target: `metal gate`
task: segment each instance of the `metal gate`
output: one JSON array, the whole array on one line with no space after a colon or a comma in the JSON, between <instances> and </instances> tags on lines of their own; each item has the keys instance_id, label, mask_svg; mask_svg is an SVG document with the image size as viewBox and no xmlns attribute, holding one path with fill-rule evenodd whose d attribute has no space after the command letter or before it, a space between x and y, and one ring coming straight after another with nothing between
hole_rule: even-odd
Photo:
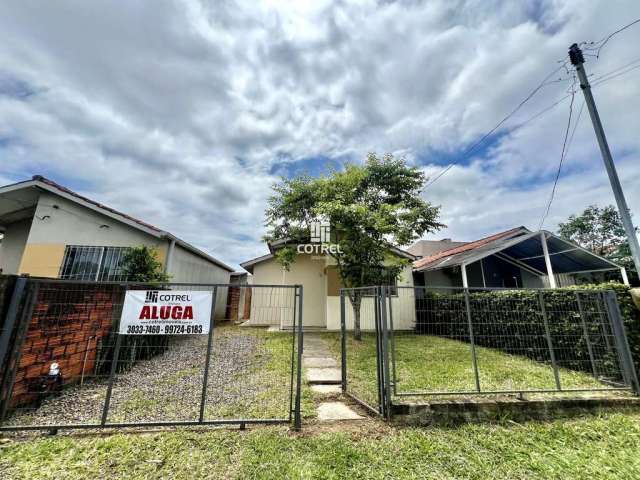
<instances>
[{"instance_id":1,"label":"metal gate","mask_svg":"<svg viewBox=\"0 0 640 480\"><path fill-rule=\"evenodd\" d=\"M604 394L623 392L640 393L640 388L615 291L581 290L548 290L469 289L442 287L382 287L341 290L342 387L345 393L372 411L385 417L391 416L391 406L406 397L423 398L469 397L500 394L533 395L579 394L585 392ZM363 331L361 340L354 340L352 332L357 315Z\"/></svg>"},{"instance_id":2,"label":"metal gate","mask_svg":"<svg viewBox=\"0 0 640 480\"><path fill-rule=\"evenodd\" d=\"M246 290L247 304L243 310L251 314L245 325L251 325L254 319L282 321L285 317L292 330L274 332L223 321L229 284L195 284L175 283L147 284L128 282L86 282L18 277L8 300L0 332L0 430L41 430L176 426L236 424L243 428L248 424L290 423L297 430L301 425L302 286L264 285L232 285ZM174 329L165 334L131 335L118 333L126 293L133 290L166 291L209 292L212 304L208 334L197 334L197 330L180 331Z\"/></svg>"}]
</instances>

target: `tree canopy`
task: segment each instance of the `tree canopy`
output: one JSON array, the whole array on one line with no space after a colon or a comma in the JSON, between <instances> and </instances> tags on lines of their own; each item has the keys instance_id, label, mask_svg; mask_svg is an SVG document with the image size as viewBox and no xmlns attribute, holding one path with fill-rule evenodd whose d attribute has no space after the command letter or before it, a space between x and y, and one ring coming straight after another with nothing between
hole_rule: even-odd
<instances>
[{"instance_id":1,"label":"tree canopy","mask_svg":"<svg viewBox=\"0 0 640 480\"><path fill-rule=\"evenodd\" d=\"M626 268L631 277L637 278L638 274L635 271L630 248L620 216L616 208L612 205L601 207L591 204L581 214L569 216L567 221L559 224L558 232L560 236L573 242Z\"/></svg>"},{"instance_id":2,"label":"tree canopy","mask_svg":"<svg viewBox=\"0 0 640 480\"><path fill-rule=\"evenodd\" d=\"M329 253L336 261L339 275L344 286L349 288L384 284L398 278L407 261L389 254L392 247L406 245L426 234L444 226L437 221L439 209L420 197L426 178L419 168L408 166L405 161L388 154L381 158L373 154L369 154L364 165L348 165L341 171L335 171L328 175L316 178L305 175L290 179L283 179L273 187L275 193L270 197L266 213L266 224L269 229L265 241L285 240L287 245L276 253L278 260L287 268L295 261L297 244L309 242L312 222L327 222L331 228L331 242L339 248ZM359 298L351 298L357 320L355 337L359 337L359 314L355 310L359 305Z\"/></svg>"}]
</instances>

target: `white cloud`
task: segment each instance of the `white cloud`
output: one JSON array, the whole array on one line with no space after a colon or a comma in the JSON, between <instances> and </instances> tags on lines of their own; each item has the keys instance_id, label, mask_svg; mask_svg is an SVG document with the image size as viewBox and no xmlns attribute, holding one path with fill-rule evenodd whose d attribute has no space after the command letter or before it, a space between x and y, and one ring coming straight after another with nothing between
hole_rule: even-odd
<instances>
[{"instance_id":1,"label":"white cloud","mask_svg":"<svg viewBox=\"0 0 640 480\"><path fill-rule=\"evenodd\" d=\"M445 155L455 157L514 107L563 57L570 42L600 38L640 12L634 1L593 1L587 10L579 0L514 2L475 0L416 2L339 1L329 2L241 1L237 3L190 0L127 3L126 9L109 1L45 3L28 0L0 4L0 27L6 40L0 46L0 180L5 183L41 172L62 183L82 184L83 193L167 229L232 264L262 253L263 211L273 177L273 166L317 156L363 159L367 151L394 152L423 165L427 173L437 173ZM443 218L450 228L436 235L469 239L521 224L536 227L550 191L568 111L567 101L525 127L509 132L481 156L454 168L424 193L427 199L443 206ZM632 209L640 212L639 169L640 145L637 128L640 86L636 71L594 89ZM611 203L611 194L585 110L572 145L547 226L552 229L559 220L591 203ZM598 61L588 56L588 69L602 74L634 59L640 31L632 28L609 43ZM516 117L521 121L565 94L569 81L547 86ZM579 93L574 106L577 114L581 101Z\"/></svg>"}]
</instances>

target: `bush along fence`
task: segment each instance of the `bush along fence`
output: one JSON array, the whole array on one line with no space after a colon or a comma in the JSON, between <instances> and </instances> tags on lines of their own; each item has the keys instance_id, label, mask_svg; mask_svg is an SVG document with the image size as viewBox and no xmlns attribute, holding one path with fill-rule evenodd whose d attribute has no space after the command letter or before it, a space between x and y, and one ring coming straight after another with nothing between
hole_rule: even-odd
<instances>
[{"instance_id":1,"label":"bush along fence","mask_svg":"<svg viewBox=\"0 0 640 480\"><path fill-rule=\"evenodd\" d=\"M637 348L638 317L627 291L619 287L607 285L599 288L543 289L466 289L450 287L369 287L365 289L342 289L341 294L342 355L343 391L370 409L389 416L393 400L403 397L502 394L547 394L589 392L640 391L630 344ZM357 318L365 331L361 339L350 338L348 333Z\"/></svg>"},{"instance_id":2,"label":"bush along fence","mask_svg":"<svg viewBox=\"0 0 640 480\"><path fill-rule=\"evenodd\" d=\"M600 364L601 371L616 370L617 356L615 349L610 343L614 333L608 318L605 293L615 292L636 372L640 372L640 312L634 304L628 288L620 283L605 284L542 290L469 290L469 299L476 344L512 353L526 356L538 361L549 361L549 351L526 339L545 338L544 322L540 321L544 310L557 361L561 366L572 369L593 372L590 355ZM449 337L468 337L464 293L459 290L428 289L416 297L416 332Z\"/></svg>"},{"instance_id":3,"label":"bush along fence","mask_svg":"<svg viewBox=\"0 0 640 480\"><path fill-rule=\"evenodd\" d=\"M97 282L0 276L0 430L57 430L63 428L111 428L135 426L166 426L222 424L289 423L299 430L301 418L302 286L241 285L245 299L256 292L272 309L278 320L292 327L289 331L267 335L265 331L222 323L229 284L145 284L130 282Z\"/></svg>"}]
</instances>

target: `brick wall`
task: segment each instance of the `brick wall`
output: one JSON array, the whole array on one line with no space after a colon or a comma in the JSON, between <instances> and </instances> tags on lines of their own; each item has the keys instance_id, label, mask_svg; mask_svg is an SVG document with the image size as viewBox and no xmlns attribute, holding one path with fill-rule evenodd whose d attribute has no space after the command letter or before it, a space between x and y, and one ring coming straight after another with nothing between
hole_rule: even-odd
<instances>
[{"instance_id":1,"label":"brick wall","mask_svg":"<svg viewBox=\"0 0 640 480\"><path fill-rule=\"evenodd\" d=\"M124 291L113 286L87 285L63 287L58 284L45 285L41 286L21 351L21 355L16 374L12 398L10 405L16 406L32 402L37 399L42 380L48 374L50 366L54 362L59 364L64 384L77 383L84 373L85 378L94 375L99 342L111 332L115 312L119 313Z\"/></svg>"},{"instance_id":2,"label":"brick wall","mask_svg":"<svg viewBox=\"0 0 640 480\"><path fill-rule=\"evenodd\" d=\"M241 290L239 287L229 287L228 290L227 306L226 319L233 320L238 320L238 316Z\"/></svg>"}]
</instances>

